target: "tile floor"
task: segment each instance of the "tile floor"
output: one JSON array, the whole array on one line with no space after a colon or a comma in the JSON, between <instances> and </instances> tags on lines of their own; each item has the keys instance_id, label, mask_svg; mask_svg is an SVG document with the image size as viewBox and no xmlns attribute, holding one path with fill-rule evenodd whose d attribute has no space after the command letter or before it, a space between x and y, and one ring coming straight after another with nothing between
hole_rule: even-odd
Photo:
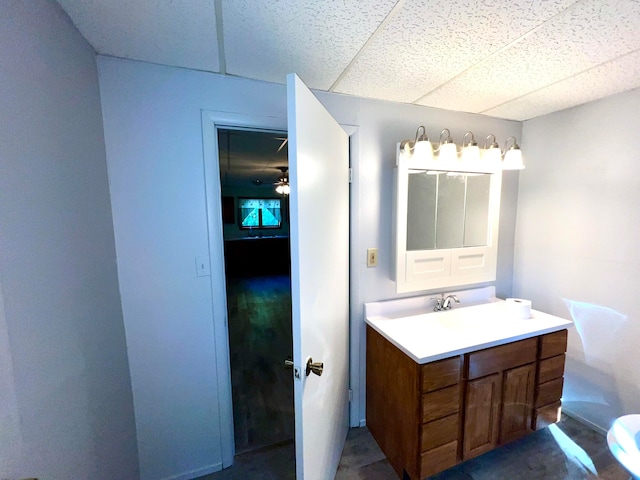
<instances>
[{"instance_id":1,"label":"tile floor","mask_svg":"<svg viewBox=\"0 0 640 480\"><path fill-rule=\"evenodd\" d=\"M532 434L527 437L464 463L430 478L430 480L564 480L602 479L607 480L629 480L629 475L610 454L604 436L563 414L562 420L556 425ZM373 438L366 428L350 429L335 480L397 480L398 477ZM295 463L293 443L288 443L238 456L235 465L223 471L203 477L198 480L295 480L294 467Z\"/></svg>"}]
</instances>

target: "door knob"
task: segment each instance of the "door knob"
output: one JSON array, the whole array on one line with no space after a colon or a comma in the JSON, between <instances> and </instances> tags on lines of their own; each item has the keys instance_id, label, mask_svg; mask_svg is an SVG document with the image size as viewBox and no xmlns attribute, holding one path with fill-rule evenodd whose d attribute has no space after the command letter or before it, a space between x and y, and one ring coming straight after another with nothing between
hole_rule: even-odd
<instances>
[{"instance_id":1,"label":"door knob","mask_svg":"<svg viewBox=\"0 0 640 480\"><path fill-rule=\"evenodd\" d=\"M323 362L313 362L312 358L309 358L306 365L306 376L309 376L311 372L319 376L321 376L323 372Z\"/></svg>"},{"instance_id":2,"label":"door knob","mask_svg":"<svg viewBox=\"0 0 640 480\"><path fill-rule=\"evenodd\" d=\"M287 367L291 367L295 364L294 363L291 358L287 358L286 360L285 358L284 365Z\"/></svg>"}]
</instances>

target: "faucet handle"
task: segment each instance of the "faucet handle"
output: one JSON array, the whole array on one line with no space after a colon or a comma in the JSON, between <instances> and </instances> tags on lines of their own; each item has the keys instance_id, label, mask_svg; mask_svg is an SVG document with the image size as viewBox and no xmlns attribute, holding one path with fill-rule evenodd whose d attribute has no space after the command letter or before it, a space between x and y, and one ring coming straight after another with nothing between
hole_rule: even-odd
<instances>
[{"instance_id":1,"label":"faucet handle","mask_svg":"<svg viewBox=\"0 0 640 480\"><path fill-rule=\"evenodd\" d=\"M441 292L440 297L431 297L431 300L435 300L436 302L433 311L438 312L436 311L441 311L444 303L444 294L442 293Z\"/></svg>"}]
</instances>

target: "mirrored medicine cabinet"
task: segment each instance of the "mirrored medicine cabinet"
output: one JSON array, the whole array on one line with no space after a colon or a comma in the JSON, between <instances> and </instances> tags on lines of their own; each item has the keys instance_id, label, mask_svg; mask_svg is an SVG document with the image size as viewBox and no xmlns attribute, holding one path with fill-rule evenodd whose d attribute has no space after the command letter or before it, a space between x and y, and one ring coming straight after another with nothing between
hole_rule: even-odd
<instances>
[{"instance_id":1,"label":"mirrored medicine cabinet","mask_svg":"<svg viewBox=\"0 0 640 480\"><path fill-rule=\"evenodd\" d=\"M467 173L436 171L420 168L419 163L400 154L398 148L395 173L395 220L396 284L398 293L454 287L494 281L496 276L497 243L501 181L501 173Z\"/></svg>"}]
</instances>

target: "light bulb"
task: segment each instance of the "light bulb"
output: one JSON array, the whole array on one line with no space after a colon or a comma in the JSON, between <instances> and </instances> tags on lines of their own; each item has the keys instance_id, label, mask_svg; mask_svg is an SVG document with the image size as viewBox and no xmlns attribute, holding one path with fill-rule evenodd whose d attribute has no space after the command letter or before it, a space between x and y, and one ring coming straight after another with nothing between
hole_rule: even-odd
<instances>
[{"instance_id":1,"label":"light bulb","mask_svg":"<svg viewBox=\"0 0 640 480\"><path fill-rule=\"evenodd\" d=\"M501 162L501 152L499 147L489 147L482 152L482 159L486 166L492 169L496 169L500 168Z\"/></svg>"},{"instance_id":2,"label":"light bulb","mask_svg":"<svg viewBox=\"0 0 640 480\"><path fill-rule=\"evenodd\" d=\"M469 164L470 167L474 166L478 167L480 160L480 148L476 145L470 145L464 147L462 151L462 161Z\"/></svg>"},{"instance_id":3,"label":"light bulb","mask_svg":"<svg viewBox=\"0 0 640 480\"><path fill-rule=\"evenodd\" d=\"M510 148L506 153L502 166L502 170L520 170L525 168L522 157L522 151L518 148Z\"/></svg>"},{"instance_id":4,"label":"light bulb","mask_svg":"<svg viewBox=\"0 0 640 480\"><path fill-rule=\"evenodd\" d=\"M439 151L439 159L443 162L452 163L457 160L457 148L455 143L445 143L440 146Z\"/></svg>"},{"instance_id":5,"label":"light bulb","mask_svg":"<svg viewBox=\"0 0 640 480\"><path fill-rule=\"evenodd\" d=\"M431 161L433 158L433 148L431 142L427 140L421 140L416 142L413 154L416 159L420 161Z\"/></svg>"}]
</instances>

